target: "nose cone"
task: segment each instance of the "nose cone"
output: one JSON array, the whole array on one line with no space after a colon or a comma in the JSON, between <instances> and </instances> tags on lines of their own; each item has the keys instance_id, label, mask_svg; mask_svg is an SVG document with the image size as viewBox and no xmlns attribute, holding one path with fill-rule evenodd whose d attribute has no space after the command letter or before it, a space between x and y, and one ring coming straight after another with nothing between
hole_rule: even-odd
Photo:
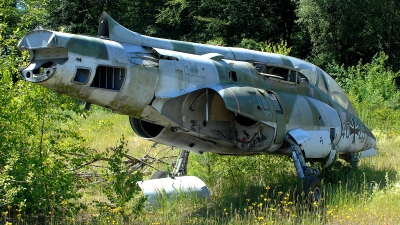
<instances>
[{"instance_id":1,"label":"nose cone","mask_svg":"<svg viewBox=\"0 0 400 225\"><path fill-rule=\"evenodd\" d=\"M379 154L378 153L375 148L376 143L376 139L374 135L369 128L364 125L360 124L354 137L355 143L354 141L355 149L359 149L357 150L360 151L360 158L363 158L373 156L377 154Z\"/></svg>"},{"instance_id":2,"label":"nose cone","mask_svg":"<svg viewBox=\"0 0 400 225\"><path fill-rule=\"evenodd\" d=\"M359 144L361 149L360 156L360 158L363 158L373 156L377 154L377 152L375 148L376 143L376 139L370 129L365 126L364 128L359 130L358 135L360 142L359 140ZM357 141L355 144L357 145Z\"/></svg>"},{"instance_id":3,"label":"nose cone","mask_svg":"<svg viewBox=\"0 0 400 225\"><path fill-rule=\"evenodd\" d=\"M364 149L374 148L376 144L376 139L375 137L369 128L365 126L364 128L365 140L365 144ZM361 132L360 130L359 135L362 139L363 137L362 130Z\"/></svg>"}]
</instances>

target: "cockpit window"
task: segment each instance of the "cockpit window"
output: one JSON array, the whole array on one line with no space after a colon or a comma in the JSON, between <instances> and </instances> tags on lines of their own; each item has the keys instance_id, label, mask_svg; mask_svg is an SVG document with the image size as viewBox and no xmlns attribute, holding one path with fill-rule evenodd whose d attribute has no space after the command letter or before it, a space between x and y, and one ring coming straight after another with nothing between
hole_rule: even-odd
<instances>
[{"instance_id":1,"label":"cockpit window","mask_svg":"<svg viewBox=\"0 0 400 225\"><path fill-rule=\"evenodd\" d=\"M317 70L311 70L306 68L300 70L300 73L307 77L308 81L316 86L325 93L330 95L332 99L342 107L346 109L355 115L356 115L356 113L348 98L342 89L332 77L325 72L317 68Z\"/></svg>"},{"instance_id":2,"label":"cockpit window","mask_svg":"<svg viewBox=\"0 0 400 225\"><path fill-rule=\"evenodd\" d=\"M342 89L334 79L324 72L325 77L327 82L327 84L329 87L330 94L333 100L341 106L349 111L355 115L356 115L356 113L347 96Z\"/></svg>"},{"instance_id":3,"label":"cockpit window","mask_svg":"<svg viewBox=\"0 0 400 225\"><path fill-rule=\"evenodd\" d=\"M328 94L328 87L326 82L322 71L321 70L317 70L318 77L317 81L317 85L319 89L320 89L327 94Z\"/></svg>"},{"instance_id":4,"label":"cockpit window","mask_svg":"<svg viewBox=\"0 0 400 225\"><path fill-rule=\"evenodd\" d=\"M297 80L297 71L288 68L275 66L271 66L264 63L256 62L254 62L253 65L255 68L260 74L261 75L270 77L277 78L284 81L296 82Z\"/></svg>"},{"instance_id":5,"label":"cockpit window","mask_svg":"<svg viewBox=\"0 0 400 225\"><path fill-rule=\"evenodd\" d=\"M308 80L311 84L316 85L317 80L316 71L315 71L308 69L301 69L300 72L302 74L306 77L307 77Z\"/></svg>"}]
</instances>

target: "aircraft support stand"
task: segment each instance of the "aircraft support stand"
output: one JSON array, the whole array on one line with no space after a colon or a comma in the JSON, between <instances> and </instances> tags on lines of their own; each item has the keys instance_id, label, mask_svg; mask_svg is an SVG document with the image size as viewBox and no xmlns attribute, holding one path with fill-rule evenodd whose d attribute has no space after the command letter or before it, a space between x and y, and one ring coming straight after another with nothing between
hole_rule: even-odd
<instances>
[{"instance_id":1,"label":"aircraft support stand","mask_svg":"<svg viewBox=\"0 0 400 225\"><path fill-rule=\"evenodd\" d=\"M181 176L185 176L187 173L187 167L189 154L190 152L186 150L182 150L180 154L176 163L175 162L174 170L171 175L171 177Z\"/></svg>"}]
</instances>

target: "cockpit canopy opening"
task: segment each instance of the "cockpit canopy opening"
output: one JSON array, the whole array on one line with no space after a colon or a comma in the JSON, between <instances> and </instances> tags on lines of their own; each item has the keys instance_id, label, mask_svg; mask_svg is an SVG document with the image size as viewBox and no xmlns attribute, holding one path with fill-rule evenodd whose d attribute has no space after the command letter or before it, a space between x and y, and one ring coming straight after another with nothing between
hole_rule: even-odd
<instances>
[{"instance_id":1,"label":"cockpit canopy opening","mask_svg":"<svg viewBox=\"0 0 400 225\"><path fill-rule=\"evenodd\" d=\"M347 96L339 85L332 77L322 70L317 67L313 68L315 69L300 69L300 73L304 74L306 76L310 83L314 85L327 94L330 95L333 100L342 107L350 112L355 115L356 115L356 113Z\"/></svg>"},{"instance_id":2,"label":"cockpit canopy opening","mask_svg":"<svg viewBox=\"0 0 400 225\"><path fill-rule=\"evenodd\" d=\"M303 82L303 81L308 82L314 85L319 89L328 95L339 105L353 114L356 115L356 113L348 98L342 89L332 77L325 72L319 68L314 66L301 65L297 65L293 68L283 66L269 65L268 63L260 62L253 62L253 65L259 74L270 78L274 78L283 81L293 82L293 84Z\"/></svg>"},{"instance_id":3,"label":"cockpit canopy opening","mask_svg":"<svg viewBox=\"0 0 400 225\"><path fill-rule=\"evenodd\" d=\"M266 64L261 62L254 62L253 65L256 69L260 75L269 77L276 78L283 81L296 82L304 81L306 78L305 76L301 74L297 71L292 68L282 67L271 65Z\"/></svg>"}]
</instances>

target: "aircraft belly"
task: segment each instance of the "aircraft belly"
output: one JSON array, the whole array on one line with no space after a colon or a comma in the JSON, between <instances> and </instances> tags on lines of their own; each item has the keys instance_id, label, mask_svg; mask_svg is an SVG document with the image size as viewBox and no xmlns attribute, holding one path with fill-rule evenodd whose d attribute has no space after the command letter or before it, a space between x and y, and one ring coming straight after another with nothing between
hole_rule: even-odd
<instances>
[{"instance_id":1,"label":"aircraft belly","mask_svg":"<svg viewBox=\"0 0 400 225\"><path fill-rule=\"evenodd\" d=\"M147 105L141 112L140 116L139 117L146 121L151 123L160 125L166 127L179 127L179 124L178 124L162 115L152 106L151 105Z\"/></svg>"},{"instance_id":2,"label":"aircraft belly","mask_svg":"<svg viewBox=\"0 0 400 225\"><path fill-rule=\"evenodd\" d=\"M118 92L106 90L104 89L95 89L93 90L92 90L87 100L89 102L103 105L104 106L109 106L112 101L114 100L118 93Z\"/></svg>"},{"instance_id":3,"label":"aircraft belly","mask_svg":"<svg viewBox=\"0 0 400 225\"><path fill-rule=\"evenodd\" d=\"M253 106L256 110L253 115L262 116L262 120L249 120L242 116L231 111L227 108L223 99L219 94L211 89L201 89L191 93L167 100L157 98L153 103L157 108L161 108L161 115L180 126L174 129L182 130L191 134L189 136L195 134L200 137L205 137L221 141L224 143L230 143L229 146L235 145L235 154L245 154L267 152L271 149L275 135L276 121L269 121L261 105L260 96L255 95L255 101ZM232 154L233 149L228 151L223 148L220 153L227 154ZM252 112L248 109L242 109L250 114ZM219 149L222 147L217 144L214 149ZM258 111L264 112L258 115ZM256 108L258 104L260 109Z\"/></svg>"},{"instance_id":4,"label":"aircraft belly","mask_svg":"<svg viewBox=\"0 0 400 225\"><path fill-rule=\"evenodd\" d=\"M190 132L173 132L168 128L164 128L158 136L151 139L153 141L168 145L195 152L200 153L207 151L223 154L238 154L238 152L235 148L233 144L228 142L223 141L199 136L198 134Z\"/></svg>"}]
</instances>

